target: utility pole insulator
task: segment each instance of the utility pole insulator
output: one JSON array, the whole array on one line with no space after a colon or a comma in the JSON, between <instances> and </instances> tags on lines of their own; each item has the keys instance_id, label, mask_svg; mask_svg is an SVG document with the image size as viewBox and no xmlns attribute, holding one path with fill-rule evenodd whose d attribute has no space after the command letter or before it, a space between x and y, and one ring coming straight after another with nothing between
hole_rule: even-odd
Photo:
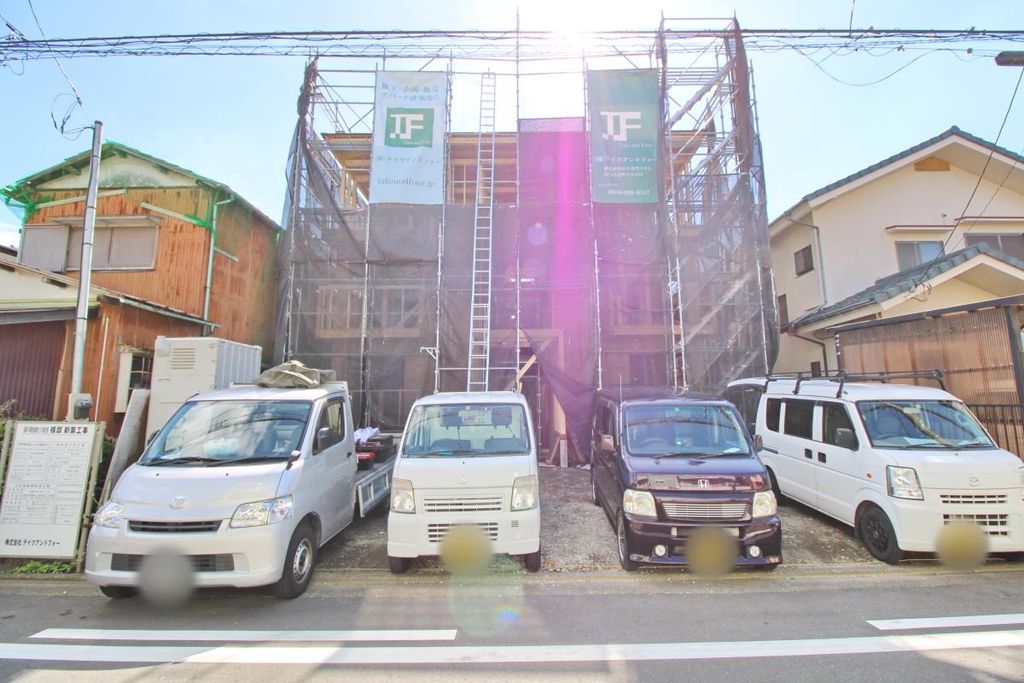
<instances>
[{"instance_id":1,"label":"utility pole insulator","mask_svg":"<svg viewBox=\"0 0 1024 683\"><path fill-rule=\"evenodd\" d=\"M1000 66L1011 66L1024 67L1024 51L1002 51L995 58L996 64Z\"/></svg>"}]
</instances>

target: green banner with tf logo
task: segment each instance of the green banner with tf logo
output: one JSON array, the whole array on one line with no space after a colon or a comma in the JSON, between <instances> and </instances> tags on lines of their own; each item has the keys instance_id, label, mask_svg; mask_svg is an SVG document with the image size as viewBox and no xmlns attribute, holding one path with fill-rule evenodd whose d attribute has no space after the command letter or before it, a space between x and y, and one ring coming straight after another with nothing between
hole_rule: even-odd
<instances>
[{"instance_id":1,"label":"green banner with tf logo","mask_svg":"<svg viewBox=\"0 0 1024 683\"><path fill-rule=\"evenodd\" d=\"M592 201L599 203L651 203L659 201L658 176L660 101L657 69L588 71L587 79Z\"/></svg>"}]
</instances>

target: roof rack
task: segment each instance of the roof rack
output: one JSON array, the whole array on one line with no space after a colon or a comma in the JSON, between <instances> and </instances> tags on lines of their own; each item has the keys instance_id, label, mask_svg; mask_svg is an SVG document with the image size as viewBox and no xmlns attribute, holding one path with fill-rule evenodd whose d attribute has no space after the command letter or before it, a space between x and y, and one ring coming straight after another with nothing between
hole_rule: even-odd
<instances>
[{"instance_id":1,"label":"roof rack","mask_svg":"<svg viewBox=\"0 0 1024 683\"><path fill-rule=\"evenodd\" d=\"M891 380L906 379L929 379L937 382L942 390L946 390L944 379L945 374L943 370L938 368L930 370L906 371L885 371L865 373L850 373L844 370L809 375L803 372L770 374L765 377L765 390L771 381L790 380L795 380L795 384L792 394L797 395L803 382L809 380L829 381L838 383L836 398L841 396L846 382L853 381L869 381L887 383Z\"/></svg>"}]
</instances>

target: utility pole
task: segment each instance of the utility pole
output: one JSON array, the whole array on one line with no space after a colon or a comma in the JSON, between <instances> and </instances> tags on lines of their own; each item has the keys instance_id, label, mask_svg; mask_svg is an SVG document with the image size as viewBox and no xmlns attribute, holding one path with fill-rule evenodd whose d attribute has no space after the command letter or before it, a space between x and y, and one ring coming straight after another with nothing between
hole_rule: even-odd
<instances>
[{"instance_id":1,"label":"utility pole","mask_svg":"<svg viewBox=\"0 0 1024 683\"><path fill-rule=\"evenodd\" d=\"M90 395L82 393L84 360L85 355L91 272L95 227L96 208L99 178L102 137L102 122L95 120L93 128L93 141L83 226L81 257L73 358L71 388L69 397L67 419L72 420L88 420L92 406L92 399Z\"/></svg>"}]
</instances>

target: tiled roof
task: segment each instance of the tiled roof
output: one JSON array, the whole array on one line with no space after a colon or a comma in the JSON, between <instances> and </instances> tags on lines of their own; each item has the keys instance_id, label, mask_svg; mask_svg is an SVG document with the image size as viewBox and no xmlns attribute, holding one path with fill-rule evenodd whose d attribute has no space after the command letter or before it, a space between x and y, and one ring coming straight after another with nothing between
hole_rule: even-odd
<instances>
[{"instance_id":1,"label":"tiled roof","mask_svg":"<svg viewBox=\"0 0 1024 683\"><path fill-rule=\"evenodd\" d=\"M986 255L1021 270L1024 278L1024 262L991 248L985 242L945 255L940 258L896 273L878 280L871 286L837 302L814 309L791 321L791 327L797 328L859 309L870 305L887 301L902 293L912 292L920 283L952 269L982 255Z\"/></svg>"}]
</instances>

